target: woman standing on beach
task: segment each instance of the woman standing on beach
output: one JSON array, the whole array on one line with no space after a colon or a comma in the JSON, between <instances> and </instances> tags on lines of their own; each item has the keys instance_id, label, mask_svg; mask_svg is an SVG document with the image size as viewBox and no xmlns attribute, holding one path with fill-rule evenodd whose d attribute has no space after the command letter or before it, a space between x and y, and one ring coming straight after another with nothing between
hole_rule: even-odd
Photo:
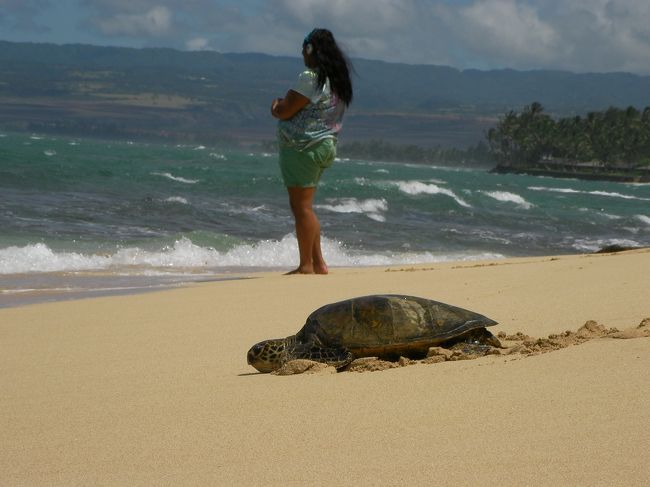
<instances>
[{"instance_id":1,"label":"woman standing on beach","mask_svg":"<svg viewBox=\"0 0 650 487\"><path fill-rule=\"evenodd\" d=\"M279 120L278 127L279 159L283 179L288 191L291 209L294 216L300 257L300 266L287 274L327 274L328 269L321 252L320 241L320 225L312 207L317 185L324 169L331 165L336 155L337 135L341 128L343 115L353 96L349 62L338 46L331 32L326 29L314 29L304 40L302 50L304 63L307 69L300 74L296 83L287 93L285 97L273 100L271 114Z\"/></svg>"}]
</instances>

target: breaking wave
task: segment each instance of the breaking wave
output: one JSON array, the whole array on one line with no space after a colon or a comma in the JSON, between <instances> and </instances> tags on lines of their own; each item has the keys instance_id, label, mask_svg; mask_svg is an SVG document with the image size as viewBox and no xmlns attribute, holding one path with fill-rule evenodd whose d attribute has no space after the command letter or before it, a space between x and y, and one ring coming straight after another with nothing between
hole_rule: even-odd
<instances>
[{"instance_id":1,"label":"breaking wave","mask_svg":"<svg viewBox=\"0 0 650 487\"><path fill-rule=\"evenodd\" d=\"M561 193L582 194L586 194L590 195L607 197L618 198L629 200L650 201L650 198L646 198L623 194L618 192L598 191L599 190L590 191L574 190L576 189L566 188L543 187L537 186L529 186L527 189L535 191L541 191Z\"/></svg>"},{"instance_id":2,"label":"breaking wave","mask_svg":"<svg viewBox=\"0 0 650 487\"><path fill-rule=\"evenodd\" d=\"M385 199L374 199L358 200L354 198L330 199L331 204L327 204L315 205L315 208L338 213L354 213L363 214L369 218L383 223L386 220L382 213L388 211L388 205Z\"/></svg>"},{"instance_id":3,"label":"breaking wave","mask_svg":"<svg viewBox=\"0 0 650 487\"><path fill-rule=\"evenodd\" d=\"M466 202L450 189L443 188L433 183L425 183L418 181L398 181L393 183L395 185L404 193L411 195L418 195L422 194L433 195L441 194L453 198L459 205L468 208L472 206Z\"/></svg>"},{"instance_id":4,"label":"breaking wave","mask_svg":"<svg viewBox=\"0 0 650 487\"><path fill-rule=\"evenodd\" d=\"M514 203L526 209L530 209L534 206L519 195L510 192L500 191L480 191L484 194L498 201L505 202Z\"/></svg>"},{"instance_id":5,"label":"breaking wave","mask_svg":"<svg viewBox=\"0 0 650 487\"><path fill-rule=\"evenodd\" d=\"M11 274L105 270L116 272L125 271L145 275L153 270L163 272L182 272L213 271L238 269L242 271L253 268L281 268L295 266L298 250L295 235L289 234L278 240L266 240L248 244L240 244L222 252L212 247L196 245L188 237L183 237L173 243L158 250L148 250L137 247L122 248L112 253L95 254L53 250L45 244L41 243L18 247L14 246L0 249L0 274ZM380 252L370 253L346 248L339 242L322 236L321 244L331 266L363 266L409 264L466 260L496 259L503 258L502 254L490 252L469 253L465 252L438 253L426 252Z\"/></svg>"},{"instance_id":6,"label":"breaking wave","mask_svg":"<svg viewBox=\"0 0 650 487\"><path fill-rule=\"evenodd\" d=\"M195 184L199 182L200 180L187 179L182 177L172 175L171 173L167 172L162 173L158 172L152 172L151 175L157 176L164 177L173 181L174 181L186 184Z\"/></svg>"}]
</instances>

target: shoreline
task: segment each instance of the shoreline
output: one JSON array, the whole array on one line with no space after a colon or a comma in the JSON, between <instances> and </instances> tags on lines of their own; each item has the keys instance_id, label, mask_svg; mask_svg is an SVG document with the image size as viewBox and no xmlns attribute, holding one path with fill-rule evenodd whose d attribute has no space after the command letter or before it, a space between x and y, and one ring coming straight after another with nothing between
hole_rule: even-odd
<instances>
[{"instance_id":1,"label":"shoreline","mask_svg":"<svg viewBox=\"0 0 650 487\"><path fill-rule=\"evenodd\" d=\"M144 274L126 274L122 272L94 271L72 272L53 272L26 274L12 274L0 276L0 309L46 303L114 296L126 296L190 286L197 283L212 282L235 279L246 279L259 270L250 273L238 272L226 272L148 275Z\"/></svg>"},{"instance_id":2,"label":"shoreline","mask_svg":"<svg viewBox=\"0 0 650 487\"><path fill-rule=\"evenodd\" d=\"M572 179L615 182L626 183L650 183L650 171L645 171L649 174L641 174L637 171L632 170L626 171L619 169L615 172L606 172L585 169L581 171L578 165L573 171L565 170L556 170L540 167L525 167L517 168L497 165L489 171L490 173L501 174L518 174L566 179Z\"/></svg>"},{"instance_id":3,"label":"shoreline","mask_svg":"<svg viewBox=\"0 0 650 487\"><path fill-rule=\"evenodd\" d=\"M125 269L112 271L106 270L64 271L33 273L8 274L0 275L0 309L63 301L72 301L102 297L135 295L191 286L207 282L259 278L268 275L284 275L289 268L273 268L261 267L239 268L231 267L217 269L179 271L175 273L139 274ZM465 265L482 266L482 262L489 262L493 265L521 259L554 259L560 256L532 256L458 260L445 260L428 263L409 264L371 265L354 267L340 266L329 266L332 272L349 269L373 269L380 268L390 272L406 268L417 269L446 264L456 267ZM592 253L560 254L567 256L584 256L650 249L650 247L628 247L617 245L610 245Z\"/></svg>"},{"instance_id":4,"label":"shoreline","mask_svg":"<svg viewBox=\"0 0 650 487\"><path fill-rule=\"evenodd\" d=\"M650 474L650 467L644 456L650 441L646 425L650 420L650 338L600 339L530 357L488 356L473 360L414 365L377 372L279 376L256 373L246 362L246 350L258 341L297 333L308 314L324 304L361 295L387 293L418 295L473 310L499 322L491 331L540 337L580 328L588 319L618 329L634 327L650 315L648 300L650 248L615 253L567 255L377 267L336 268L327 276L289 276L263 271L253 278L205 282L147 293L47 303L0 309L0 384L5 392L0 399L0 415L6 419L0 449L0 485L144 485L414 485L435 482L442 485L643 485Z\"/></svg>"}]
</instances>

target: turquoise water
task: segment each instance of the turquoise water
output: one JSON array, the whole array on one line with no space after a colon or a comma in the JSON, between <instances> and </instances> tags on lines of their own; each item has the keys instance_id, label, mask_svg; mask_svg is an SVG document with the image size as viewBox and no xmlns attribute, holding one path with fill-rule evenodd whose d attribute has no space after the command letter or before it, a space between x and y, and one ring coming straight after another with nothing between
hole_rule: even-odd
<instances>
[{"instance_id":1,"label":"turquoise water","mask_svg":"<svg viewBox=\"0 0 650 487\"><path fill-rule=\"evenodd\" d=\"M265 269L288 269L296 265L297 249L286 193L279 176L276 155L190 145L170 145L76 139L38 135L0 134L0 276L41 275L45 273L106 272L133 276L208 275ZM394 264L589 252L611 244L650 246L650 185L645 185L490 174L486 171L347 160L339 160L326 172L316 198L316 210L321 221L325 256L331 266Z\"/></svg>"}]
</instances>

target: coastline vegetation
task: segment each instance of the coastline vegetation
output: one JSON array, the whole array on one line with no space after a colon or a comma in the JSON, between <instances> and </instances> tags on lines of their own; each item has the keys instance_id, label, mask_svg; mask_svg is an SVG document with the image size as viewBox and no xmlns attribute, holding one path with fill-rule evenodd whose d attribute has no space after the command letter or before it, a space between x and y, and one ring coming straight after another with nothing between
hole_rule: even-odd
<instances>
[{"instance_id":1,"label":"coastline vegetation","mask_svg":"<svg viewBox=\"0 0 650 487\"><path fill-rule=\"evenodd\" d=\"M501 118L495 127L486 132L486 140L465 149L392 144L382 140L358 141L341 144L340 156L358 159L430 164L493 167L495 172L514 172L563 177L572 177L629 181L650 181L650 106L641 111L631 106L624 109L611 107L604 111L588 113L585 117L577 116L555 119L546 113L540 103L536 102L525 107L520 114L512 110Z\"/></svg>"},{"instance_id":2,"label":"coastline vegetation","mask_svg":"<svg viewBox=\"0 0 650 487\"><path fill-rule=\"evenodd\" d=\"M437 165L479 167L491 167L495 164L491 161L488 145L482 141L475 145L464 149L450 147L446 148L441 146L429 147L423 147L415 145L406 145L396 144L383 140L366 140L342 143L338 151L340 156L353 159Z\"/></svg>"},{"instance_id":3,"label":"coastline vegetation","mask_svg":"<svg viewBox=\"0 0 650 487\"><path fill-rule=\"evenodd\" d=\"M612 107L600 112L590 112L584 117L578 116L555 119L545 113L541 104L536 102L525 107L521 113L510 111L486 134L490 155L497 164L496 172L521 172L546 175L641 181L650 181L650 106L641 111L631 106L624 109Z\"/></svg>"}]
</instances>

